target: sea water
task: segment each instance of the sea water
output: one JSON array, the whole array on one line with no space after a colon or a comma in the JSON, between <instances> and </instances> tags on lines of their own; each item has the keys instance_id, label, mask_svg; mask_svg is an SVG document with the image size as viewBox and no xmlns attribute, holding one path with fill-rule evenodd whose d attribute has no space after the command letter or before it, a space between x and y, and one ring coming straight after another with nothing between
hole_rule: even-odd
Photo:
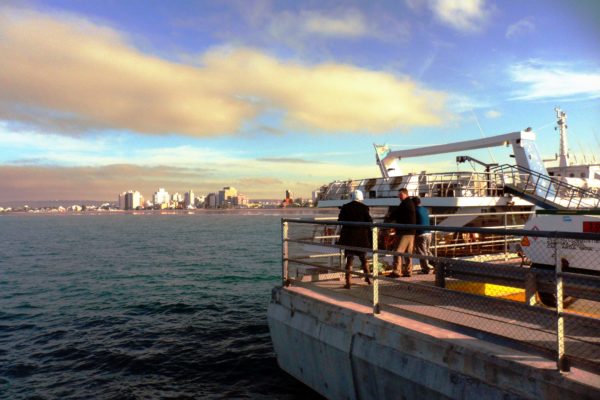
<instances>
[{"instance_id":1,"label":"sea water","mask_svg":"<svg viewBox=\"0 0 600 400\"><path fill-rule=\"evenodd\" d=\"M124 215L0 215L0 399L31 399L263 398L303 399L318 396L278 368L269 335L266 313L272 287L280 282L281 258L281 216L229 214Z\"/></svg>"}]
</instances>

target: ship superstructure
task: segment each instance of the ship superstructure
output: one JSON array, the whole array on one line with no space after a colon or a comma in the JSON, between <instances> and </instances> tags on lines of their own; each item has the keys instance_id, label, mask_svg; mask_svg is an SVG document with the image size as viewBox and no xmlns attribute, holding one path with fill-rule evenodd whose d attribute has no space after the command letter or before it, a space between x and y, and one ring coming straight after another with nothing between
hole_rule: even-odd
<instances>
[{"instance_id":1,"label":"ship superstructure","mask_svg":"<svg viewBox=\"0 0 600 400\"><path fill-rule=\"evenodd\" d=\"M546 209L582 209L597 208L600 204L600 199L597 193L585 189L551 175L546 168L535 143L536 134L529 128L525 130L498 135L486 138L404 150L392 151L386 146L375 145L377 163L381 172L381 177L367 179L336 181L321 187L318 198L318 207L338 207L348 201L350 193L354 190L362 190L365 196L364 203L372 207L398 205L397 192L402 188L406 188L411 196L420 196L423 206L431 208L434 213L448 214L455 213L481 214L506 211L530 211L536 206ZM400 162L408 158L464 152L499 146L511 147L515 164L487 164L465 155L456 156L457 162L474 161L485 167L485 171L428 173L402 175L399 171ZM474 216L470 218L448 218L443 224L453 226L488 226L482 218Z\"/></svg>"}]
</instances>

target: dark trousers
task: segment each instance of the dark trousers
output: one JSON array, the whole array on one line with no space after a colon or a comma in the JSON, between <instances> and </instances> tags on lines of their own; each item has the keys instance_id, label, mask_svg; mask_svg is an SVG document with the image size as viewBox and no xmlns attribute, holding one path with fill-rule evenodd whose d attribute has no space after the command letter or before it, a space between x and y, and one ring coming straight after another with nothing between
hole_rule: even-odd
<instances>
[{"instance_id":1,"label":"dark trousers","mask_svg":"<svg viewBox=\"0 0 600 400\"><path fill-rule=\"evenodd\" d=\"M346 259L346 272L345 276L346 286L349 287L350 285L351 274L350 274L353 264L354 256L356 256L360 259L362 269L365 274L370 274L368 263L365 252L352 252L348 251L345 253ZM371 282L368 276L364 279L369 283Z\"/></svg>"}]
</instances>

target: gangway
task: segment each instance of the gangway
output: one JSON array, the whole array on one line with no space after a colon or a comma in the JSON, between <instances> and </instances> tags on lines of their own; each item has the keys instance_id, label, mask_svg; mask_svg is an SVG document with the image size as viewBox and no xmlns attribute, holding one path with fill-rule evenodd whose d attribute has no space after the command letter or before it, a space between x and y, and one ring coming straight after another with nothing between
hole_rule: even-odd
<instances>
[{"instance_id":1,"label":"gangway","mask_svg":"<svg viewBox=\"0 0 600 400\"><path fill-rule=\"evenodd\" d=\"M505 164L492 169L492 171L495 177L500 179L505 192L513 194L522 198L544 209L554 210L585 209L595 209L600 208L600 194L572 185L558 179L521 166Z\"/></svg>"}]
</instances>

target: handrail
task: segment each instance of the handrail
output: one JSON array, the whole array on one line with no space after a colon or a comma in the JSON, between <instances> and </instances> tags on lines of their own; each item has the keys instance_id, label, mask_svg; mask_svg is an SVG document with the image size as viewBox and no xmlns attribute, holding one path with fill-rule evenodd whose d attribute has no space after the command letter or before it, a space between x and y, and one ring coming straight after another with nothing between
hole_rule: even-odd
<instances>
[{"instance_id":1,"label":"handrail","mask_svg":"<svg viewBox=\"0 0 600 400\"><path fill-rule=\"evenodd\" d=\"M374 315L380 313L379 282L398 283L394 279L378 274L378 269L374 268L371 274L345 270L341 266L341 250L363 251L372 255L374 264L378 266L377 258L384 255L405 256L428 260L436 262L436 289L444 290L446 278L459 279L525 288L525 302L513 306L538 315L555 316L556 328L556 367L561 372L569 370L569 361L581 354L571 356L565 351L566 332L565 334L566 318L572 318L571 313L563 310L563 290L568 294L578 294L581 286L587 291L580 296L597 302L600 297L600 277L588 277L561 271L560 252L555 252L556 270L552 271L537 270L504 264L497 264L460 260L452 258L420 255L377 248L379 228L423 229L435 232L453 232L496 234L506 237L515 236L543 237L555 240L562 239L580 239L588 241L600 241L600 234L568 232L546 232L517 229L497 229L411 225L390 223L376 223L315 220L306 218L282 218L282 276L284 285L293 284L294 280L290 279L289 264L295 263L325 271L334 271L373 279L370 291L372 298ZM372 228L373 248L368 248L339 245L335 243L320 243L305 239L290 237L289 224L308 224L318 226L360 226ZM289 252L288 243L313 246L324 249L329 257L337 258L340 262L339 266L321 264L311 261L312 257L294 258ZM556 295L556 306L553 310L535 307L535 294L537 290L553 291ZM589 319L589 322L600 326L600 320L596 317L588 315L576 315L577 318ZM581 362L590 362L597 368L597 361L584 356ZM327 247L338 249L339 254L327 251ZM482 295L468 294L475 298ZM571 280L571 275L579 281ZM405 281L401 284L411 284Z\"/></svg>"},{"instance_id":2,"label":"handrail","mask_svg":"<svg viewBox=\"0 0 600 400\"><path fill-rule=\"evenodd\" d=\"M600 207L600 196L592 191L575 186L554 177L545 175L522 166L518 166L507 164L503 164L492 169L495 179L500 179L505 187L507 186L506 177L507 175L518 190L520 190L525 194L532 194L540 196L544 201L552 204L567 208L596 208ZM541 187L541 191L537 190Z\"/></svg>"}]
</instances>

